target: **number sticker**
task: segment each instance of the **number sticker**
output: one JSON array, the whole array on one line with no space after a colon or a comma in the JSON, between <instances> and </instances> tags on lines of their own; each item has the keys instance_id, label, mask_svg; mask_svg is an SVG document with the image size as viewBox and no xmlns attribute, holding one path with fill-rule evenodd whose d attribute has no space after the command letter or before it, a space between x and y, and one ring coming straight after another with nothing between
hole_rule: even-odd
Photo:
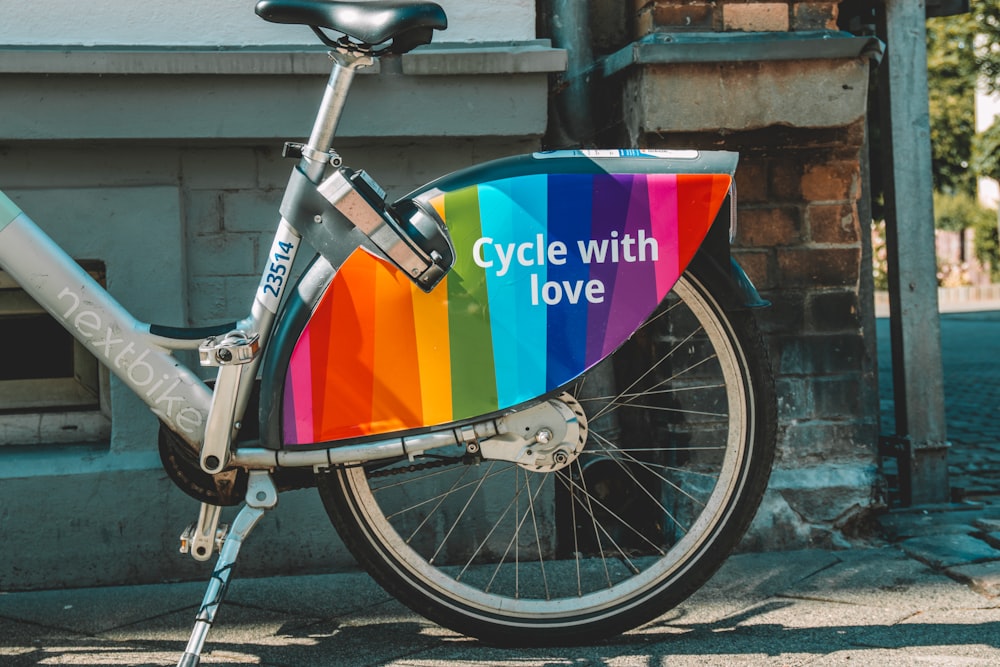
<instances>
[{"instance_id":1,"label":"number sticker","mask_svg":"<svg viewBox=\"0 0 1000 667\"><path fill-rule=\"evenodd\" d=\"M261 280L258 298L265 307L272 313L276 313L279 305L283 290L287 280L291 265L294 260L298 239L287 225L282 224L275 238L265 262L265 269Z\"/></svg>"}]
</instances>

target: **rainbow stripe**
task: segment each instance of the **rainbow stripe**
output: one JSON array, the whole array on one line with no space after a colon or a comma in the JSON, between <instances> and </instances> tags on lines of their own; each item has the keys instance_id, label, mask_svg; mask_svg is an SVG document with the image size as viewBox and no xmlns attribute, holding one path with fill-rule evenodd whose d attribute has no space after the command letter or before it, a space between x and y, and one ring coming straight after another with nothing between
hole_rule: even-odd
<instances>
[{"instance_id":1,"label":"rainbow stripe","mask_svg":"<svg viewBox=\"0 0 1000 667\"><path fill-rule=\"evenodd\" d=\"M728 192L731 176L694 174L531 174L492 181L441 194L430 200L448 225L457 255L453 269L430 295L422 292L394 266L364 250L357 250L336 273L293 350L286 378L283 412L284 444L303 445L437 425L506 409L567 384L620 346L663 299L696 252Z\"/></svg>"}]
</instances>

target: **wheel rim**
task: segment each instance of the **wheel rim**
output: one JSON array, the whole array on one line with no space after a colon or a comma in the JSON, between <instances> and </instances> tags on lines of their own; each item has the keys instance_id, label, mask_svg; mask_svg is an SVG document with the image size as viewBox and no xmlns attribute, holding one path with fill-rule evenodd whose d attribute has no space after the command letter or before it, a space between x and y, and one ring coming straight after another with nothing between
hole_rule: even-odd
<instances>
[{"instance_id":1,"label":"wheel rim","mask_svg":"<svg viewBox=\"0 0 1000 667\"><path fill-rule=\"evenodd\" d=\"M706 556L740 496L752 444L754 402L745 359L726 320L717 316L720 308L693 278L681 278L669 300L607 365L591 371L571 390L588 412L590 434L583 456L564 473L532 473L514 464L495 462L413 471L408 462L372 473L361 467L343 470L341 479L358 525L390 569L438 603L473 617L514 626L572 625L622 613L663 591ZM653 364L619 361L629 346L652 351ZM620 366L637 366L643 370L622 374ZM610 373L613 393L606 393ZM631 412L648 416L633 419Z\"/></svg>"}]
</instances>

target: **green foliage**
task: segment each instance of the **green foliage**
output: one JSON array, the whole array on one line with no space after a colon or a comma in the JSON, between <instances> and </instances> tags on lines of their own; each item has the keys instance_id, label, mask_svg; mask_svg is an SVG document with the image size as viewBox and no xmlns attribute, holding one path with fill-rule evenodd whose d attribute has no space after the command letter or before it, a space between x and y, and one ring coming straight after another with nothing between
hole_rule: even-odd
<instances>
[{"instance_id":1,"label":"green foliage","mask_svg":"<svg viewBox=\"0 0 1000 667\"><path fill-rule=\"evenodd\" d=\"M974 197L964 193L948 194L935 193L934 200L935 228L952 231L960 231L966 228L977 228L981 226L995 226L996 220L993 212L980 206Z\"/></svg>"},{"instance_id":2,"label":"green foliage","mask_svg":"<svg viewBox=\"0 0 1000 667\"><path fill-rule=\"evenodd\" d=\"M1000 0L971 0L971 14L976 24L979 37L976 43L976 66L982 75L982 81L990 92L1000 92Z\"/></svg>"},{"instance_id":3,"label":"green foliage","mask_svg":"<svg viewBox=\"0 0 1000 667\"><path fill-rule=\"evenodd\" d=\"M980 75L980 84L990 93L1000 93L1000 0L973 0L971 4L971 13L977 26L976 63ZM973 169L978 175L1000 180L1000 120L996 120L987 130L976 135L973 140Z\"/></svg>"},{"instance_id":4,"label":"green foliage","mask_svg":"<svg viewBox=\"0 0 1000 667\"><path fill-rule=\"evenodd\" d=\"M983 262L989 262L991 269L991 277L994 282L1000 281L1000 235L998 235L998 221L997 212L984 209L979 209L989 214L977 219L975 227L976 256Z\"/></svg>"},{"instance_id":5,"label":"green foliage","mask_svg":"<svg viewBox=\"0 0 1000 667\"><path fill-rule=\"evenodd\" d=\"M876 290L888 290L888 251L886 237L886 224L884 220L873 220L871 224L871 232L873 251L873 276L874 286Z\"/></svg>"},{"instance_id":6,"label":"green foliage","mask_svg":"<svg viewBox=\"0 0 1000 667\"><path fill-rule=\"evenodd\" d=\"M974 173L996 180L1000 180L1000 120L997 120L985 131L975 135L973 139L973 160L972 165Z\"/></svg>"},{"instance_id":7,"label":"green foliage","mask_svg":"<svg viewBox=\"0 0 1000 667\"><path fill-rule=\"evenodd\" d=\"M932 158L935 193L935 224L938 229L954 231L974 228L977 259L992 267L993 279L1000 280L1000 248L997 213L979 206L975 198L977 175L1000 179L1000 119L984 132L975 133L975 92L977 85L990 92L1000 92L1000 0L970 0L970 13L927 20L928 72ZM871 232L874 255L873 270L876 288L884 289L887 283L885 225L876 209ZM881 191L876 172L873 187L875 196ZM873 145L878 146L877 131L872 137ZM873 169L878 155L877 147L873 155Z\"/></svg>"},{"instance_id":8,"label":"green foliage","mask_svg":"<svg viewBox=\"0 0 1000 667\"><path fill-rule=\"evenodd\" d=\"M977 26L971 13L937 19L927 21L928 75L932 161L935 191L975 193L976 179L969 167L972 159L972 138L975 132L974 92L979 75L974 44Z\"/></svg>"},{"instance_id":9,"label":"green foliage","mask_svg":"<svg viewBox=\"0 0 1000 667\"><path fill-rule=\"evenodd\" d=\"M944 192L976 193L976 175L997 174L997 154L1000 147L1000 130L995 126L984 136L975 136L974 92L978 84L992 91L1000 91L1000 0L972 0L970 13L928 20L927 24L928 72L931 124L932 162L935 189Z\"/></svg>"},{"instance_id":10,"label":"green foliage","mask_svg":"<svg viewBox=\"0 0 1000 667\"><path fill-rule=\"evenodd\" d=\"M946 194L934 193L935 227L941 230L958 231L971 227L975 232L975 244L977 258L980 262L991 265L995 278L1000 265L998 258L997 213L980 205L974 196L965 193Z\"/></svg>"}]
</instances>

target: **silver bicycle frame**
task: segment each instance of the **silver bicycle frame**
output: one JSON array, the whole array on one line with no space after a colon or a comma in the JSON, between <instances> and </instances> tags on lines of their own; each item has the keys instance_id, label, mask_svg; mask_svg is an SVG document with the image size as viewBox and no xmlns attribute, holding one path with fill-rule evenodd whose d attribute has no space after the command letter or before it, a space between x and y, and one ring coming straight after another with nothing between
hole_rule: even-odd
<instances>
[{"instance_id":1,"label":"silver bicycle frame","mask_svg":"<svg viewBox=\"0 0 1000 667\"><path fill-rule=\"evenodd\" d=\"M149 406L152 411L196 450L203 448L213 394L199 376L173 356L174 351L198 349L204 330L167 329L137 320L7 197L0 191L0 267ZM260 348L265 348L282 299L289 286L288 276L300 244L300 234L282 217L248 316L230 327L241 332L258 335ZM334 66L314 125L298 169L314 182L319 183L329 162L333 139L355 71L372 63L371 57L344 53L330 53ZM230 429L243 417L260 361L260 354L241 372L239 389L229 412L233 417ZM212 331L224 334L225 326Z\"/></svg>"}]
</instances>

